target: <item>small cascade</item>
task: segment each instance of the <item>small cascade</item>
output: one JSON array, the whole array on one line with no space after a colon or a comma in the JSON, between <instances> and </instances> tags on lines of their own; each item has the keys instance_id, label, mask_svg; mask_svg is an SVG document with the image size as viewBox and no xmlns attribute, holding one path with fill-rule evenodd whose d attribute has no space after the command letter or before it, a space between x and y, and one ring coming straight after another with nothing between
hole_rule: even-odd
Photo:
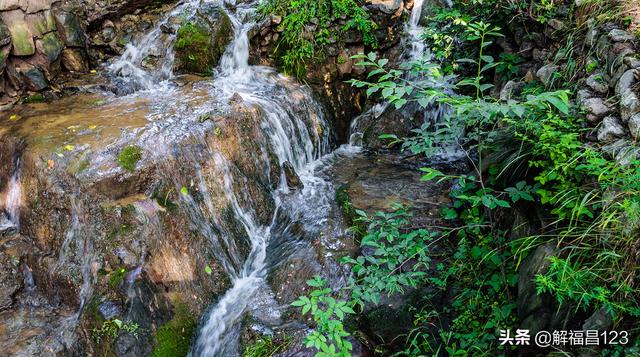
<instances>
[{"instance_id":1,"label":"small cascade","mask_svg":"<svg viewBox=\"0 0 640 357\"><path fill-rule=\"evenodd\" d=\"M410 17L405 30L406 31L411 48L407 57L410 60L420 60L425 55L426 47L424 42L421 37L424 29L419 24L422 13L423 6L425 0L414 0L413 6Z\"/></svg>"},{"instance_id":2,"label":"small cascade","mask_svg":"<svg viewBox=\"0 0 640 357\"><path fill-rule=\"evenodd\" d=\"M424 28L419 24L425 7L429 5L429 0L414 0L413 7L408 21L405 26L405 35L403 42L405 50L402 60L408 62L429 62L434 60L430 50L422 37ZM409 103L399 110L402 116L411 117L417 122L421 122L431 127L433 132L444 125L450 111L448 106L433 102L425 108L420 107L417 103ZM394 109L388 101L374 105L368 110L352 120L350 127L350 133L349 144L354 145L362 145L363 131L363 125L368 125ZM465 154L456 142L442 143L441 148L429 157L429 161L434 164L454 162L463 158ZM449 86L447 78L424 75L407 75L407 79L419 83L419 86L427 88L441 88L447 92ZM447 127L456 132L451 136L460 137L464 135L464 128L458 126L454 123L448 123ZM446 1L447 5L452 6L451 1Z\"/></svg>"},{"instance_id":3,"label":"small cascade","mask_svg":"<svg viewBox=\"0 0 640 357\"><path fill-rule=\"evenodd\" d=\"M114 77L121 90L125 92L131 92L139 90L149 90L157 88L158 84L173 77L174 52L172 48L176 35L171 23L171 19L179 15L188 17L195 13L200 0L190 0L181 4L163 18L159 25L137 40L127 44L124 53L114 62L109 65L107 69L110 75ZM146 69L144 63L150 57L156 59L161 63L153 69ZM164 31L170 27L173 31Z\"/></svg>"},{"instance_id":4,"label":"small cascade","mask_svg":"<svg viewBox=\"0 0 640 357\"><path fill-rule=\"evenodd\" d=\"M19 156L14 158L13 172L8 183L7 188L4 205L4 212L0 211L0 234L14 233L14 232L18 231L20 224L20 209L22 205L22 186L20 180L20 171L21 165Z\"/></svg>"},{"instance_id":5,"label":"small cascade","mask_svg":"<svg viewBox=\"0 0 640 357\"><path fill-rule=\"evenodd\" d=\"M93 289L93 279L91 271L91 267L94 260L93 239L92 235L84 223L84 213L81 205L76 198L72 197L71 202L71 225L67 231L59 253L58 260L55 266L55 270L58 274L65 275L73 275L73 272L67 271L70 267L78 267L79 271L78 274L82 280L81 287L78 296L80 306L77 313L74 318L79 319L85 305L92 293Z\"/></svg>"}]
</instances>

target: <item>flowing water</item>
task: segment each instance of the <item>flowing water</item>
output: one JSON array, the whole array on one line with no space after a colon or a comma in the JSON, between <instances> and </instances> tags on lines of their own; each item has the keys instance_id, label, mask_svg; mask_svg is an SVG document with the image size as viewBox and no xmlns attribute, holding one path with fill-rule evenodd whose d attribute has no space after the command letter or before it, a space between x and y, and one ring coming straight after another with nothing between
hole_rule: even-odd
<instances>
[{"instance_id":1,"label":"flowing water","mask_svg":"<svg viewBox=\"0 0 640 357\"><path fill-rule=\"evenodd\" d=\"M277 263L268 256L270 242L286 240L292 237L288 216L295 214L314 218L311 222L321 223L333 191L326 181L315 176L314 171L322 156L328 153L330 148L330 130L321 106L313 98L309 90L267 67L248 65L249 47L248 33L254 25L256 4L241 3L228 13L234 28L234 37L224 55L212 81L203 85L218 102L228 102L241 99L244 104L259 109L263 120L260 126L266 139L257 152L242 153L254 160L271 182L280 182L278 188L270 194L274 203L272 218L267 223L259 218L255 207L261 204L238 189L246 179L227 158L200 138L200 142L214 165L215 173L197 161L187 162L181 161L180 165L193 167L195 174L191 186L197 190L201 199L197 201L190 195L183 195L180 204L190 217L194 228L211 241L217 259L232 281L232 286L204 316L191 352L192 356L237 356L241 321L248 311L260 305L260 319L279 322L279 308L266 281L269 266ZM162 35L160 28L156 28L143 37L136 45L130 45L124 55L110 66L111 73L126 80L133 88L144 89L148 93L168 91L165 80L172 76L170 65L174 55L165 53L165 64L159 72L150 73L141 67L141 62ZM304 186L302 192L292 195L283 177L271 177L267 165L270 152L276 157L279 165L289 162L299 174ZM233 220L241 227L249 247L248 253L243 254L241 247L243 243L222 219L213 199L221 195L225 197L227 205L233 213ZM165 172L173 178L178 191L185 181L176 173L180 170L167 157L161 148L157 159L164 162ZM185 3L177 8L172 14L186 11L192 8L193 3ZM154 132L142 134L141 141L149 141ZM211 187L215 187L222 192L211 192ZM288 213L282 214L285 206Z\"/></svg>"},{"instance_id":2,"label":"flowing water","mask_svg":"<svg viewBox=\"0 0 640 357\"><path fill-rule=\"evenodd\" d=\"M13 172L10 177L7 187L5 198L4 207L5 213L3 214L0 210L0 232L14 232L18 230L20 225L20 208L22 204L22 186L20 180L20 173L21 165L19 156L14 157Z\"/></svg>"}]
</instances>

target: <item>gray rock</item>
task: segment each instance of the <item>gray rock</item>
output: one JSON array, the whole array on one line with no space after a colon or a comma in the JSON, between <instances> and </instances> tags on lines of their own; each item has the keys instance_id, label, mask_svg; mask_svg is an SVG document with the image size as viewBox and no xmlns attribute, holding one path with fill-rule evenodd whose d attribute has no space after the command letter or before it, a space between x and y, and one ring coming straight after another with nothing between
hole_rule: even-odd
<instances>
[{"instance_id":1,"label":"gray rock","mask_svg":"<svg viewBox=\"0 0 640 357\"><path fill-rule=\"evenodd\" d=\"M547 64L539 69L536 73L536 76L540 79L543 84L548 85L550 84L554 74L558 72L559 68L559 66L551 64Z\"/></svg>"},{"instance_id":2,"label":"gray rock","mask_svg":"<svg viewBox=\"0 0 640 357\"><path fill-rule=\"evenodd\" d=\"M559 309L553 297L548 294L538 294L536 288L535 279L536 275L548 273L550 263L549 258L553 256L558 256L560 251L554 243L549 243L538 247L531 253L527 256L521 265L518 275L518 295L517 304L518 314L522 321L519 328L530 329L532 333L542 330L552 329L560 324L569 310L569 304L564 304Z\"/></svg>"},{"instance_id":3,"label":"gray rock","mask_svg":"<svg viewBox=\"0 0 640 357\"><path fill-rule=\"evenodd\" d=\"M607 93L609 89L608 82L604 75L599 73L595 74L593 74L587 78L586 83L593 90L598 93L605 94Z\"/></svg>"},{"instance_id":4,"label":"gray rock","mask_svg":"<svg viewBox=\"0 0 640 357\"><path fill-rule=\"evenodd\" d=\"M510 80L503 87L500 92L499 97L501 101L507 101L518 95L524 87L524 83L516 81Z\"/></svg>"},{"instance_id":5,"label":"gray rock","mask_svg":"<svg viewBox=\"0 0 640 357\"><path fill-rule=\"evenodd\" d=\"M628 139L620 139L612 143L602 146L602 151L606 153L616 160L617 163L622 166L626 166L640 157L640 147L637 147L631 143Z\"/></svg>"},{"instance_id":6,"label":"gray rock","mask_svg":"<svg viewBox=\"0 0 640 357\"><path fill-rule=\"evenodd\" d=\"M403 0L368 0L366 3L367 7L382 12L386 14L392 14L396 12L400 7L404 5Z\"/></svg>"},{"instance_id":7,"label":"gray rock","mask_svg":"<svg viewBox=\"0 0 640 357\"><path fill-rule=\"evenodd\" d=\"M549 20L547 24L548 26L557 31L561 31L565 29L566 28L566 24L562 21L554 18L554 19Z\"/></svg>"},{"instance_id":8,"label":"gray rock","mask_svg":"<svg viewBox=\"0 0 640 357\"><path fill-rule=\"evenodd\" d=\"M631 34L626 31L618 29L612 29L608 34L609 39L614 42L629 42L635 40L635 36Z\"/></svg>"},{"instance_id":9,"label":"gray rock","mask_svg":"<svg viewBox=\"0 0 640 357\"><path fill-rule=\"evenodd\" d=\"M584 100L581 104L581 108L587 111L590 115L589 119L593 122L604 117L609 114L613 111L611 107L606 103L604 99L596 97L592 97Z\"/></svg>"},{"instance_id":10,"label":"gray rock","mask_svg":"<svg viewBox=\"0 0 640 357\"><path fill-rule=\"evenodd\" d=\"M619 119L613 116L609 116L604 118L599 129L598 130L597 137L599 141L605 143L609 143L613 142L617 139L623 137L625 134L625 129L621 123Z\"/></svg>"},{"instance_id":11,"label":"gray rock","mask_svg":"<svg viewBox=\"0 0 640 357\"><path fill-rule=\"evenodd\" d=\"M631 116L639 112L640 112L640 100L634 90L634 87L637 83L636 75L638 70L627 70L622 76L615 87L615 91L620 101L619 105L620 109L621 118L623 122L628 121Z\"/></svg>"},{"instance_id":12,"label":"gray rock","mask_svg":"<svg viewBox=\"0 0 640 357\"><path fill-rule=\"evenodd\" d=\"M630 55L624 58L624 64L628 67L632 69L636 69L640 68L640 59L636 56L638 55Z\"/></svg>"},{"instance_id":13,"label":"gray rock","mask_svg":"<svg viewBox=\"0 0 640 357\"><path fill-rule=\"evenodd\" d=\"M582 89L577 92L577 94L576 99L579 106L583 106L586 100L590 98L594 97L594 94L590 91L586 89Z\"/></svg>"},{"instance_id":14,"label":"gray rock","mask_svg":"<svg viewBox=\"0 0 640 357\"><path fill-rule=\"evenodd\" d=\"M98 305L98 310L101 315L104 319L111 319L118 316L122 313L122 310L121 305L113 301L108 300Z\"/></svg>"},{"instance_id":15,"label":"gray rock","mask_svg":"<svg viewBox=\"0 0 640 357\"><path fill-rule=\"evenodd\" d=\"M613 323L613 316L603 307L598 310L589 317L585 321L582 326L582 330L590 330L607 331L612 327Z\"/></svg>"},{"instance_id":16,"label":"gray rock","mask_svg":"<svg viewBox=\"0 0 640 357\"><path fill-rule=\"evenodd\" d=\"M631 135L633 139L637 139L640 138L640 113L635 113L637 114L632 115L628 121L628 127Z\"/></svg>"},{"instance_id":17,"label":"gray rock","mask_svg":"<svg viewBox=\"0 0 640 357\"><path fill-rule=\"evenodd\" d=\"M588 47L592 47L596 45L597 37L599 33L598 29L594 28L587 29L587 33L585 37L585 45Z\"/></svg>"},{"instance_id":18,"label":"gray rock","mask_svg":"<svg viewBox=\"0 0 640 357\"><path fill-rule=\"evenodd\" d=\"M48 87L48 82L42 71L34 66L28 64L16 69L20 76L23 81L23 83L28 90L35 91L40 91Z\"/></svg>"}]
</instances>

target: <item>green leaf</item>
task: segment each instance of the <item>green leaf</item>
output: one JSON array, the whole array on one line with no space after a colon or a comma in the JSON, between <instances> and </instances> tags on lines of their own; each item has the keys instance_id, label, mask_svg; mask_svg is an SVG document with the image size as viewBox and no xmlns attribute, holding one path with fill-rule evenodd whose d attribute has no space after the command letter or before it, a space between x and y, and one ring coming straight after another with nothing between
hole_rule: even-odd
<instances>
[{"instance_id":1,"label":"green leaf","mask_svg":"<svg viewBox=\"0 0 640 357\"><path fill-rule=\"evenodd\" d=\"M189 194L188 190L186 186L182 186L180 191L183 196L188 196Z\"/></svg>"},{"instance_id":2,"label":"green leaf","mask_svg":"<svg viewBox=\"0 0 640 357\"><path fill-rule=\"evenodd\" d=\"M212 268L208 265L206 266L205 266L204 270L207 275L211 275L212 273Z\"/></svg>"}]
</instances>

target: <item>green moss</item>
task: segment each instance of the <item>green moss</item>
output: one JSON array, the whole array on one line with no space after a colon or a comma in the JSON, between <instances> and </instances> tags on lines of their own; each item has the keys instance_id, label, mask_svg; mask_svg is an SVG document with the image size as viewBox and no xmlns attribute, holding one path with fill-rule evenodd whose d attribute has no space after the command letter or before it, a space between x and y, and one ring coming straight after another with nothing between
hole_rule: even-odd
<instances>
[{"instance_id":1,"label":"green moss","mask_svg":"<svg viewBox=\"0 0 640 357\"><path fill-rule=\"evenodd\" d=\"M121 151L117 158L118 164L124 169L128 171L133 172L137 163L142 157L142 151L140 147L135 145L131 145L133 146L128 146Z\"/></svg>"},{"instance_id":2,"label":"green moss","mask_svg":"<svg viewBox=\"0 0 640 357\"><path fill-rule=\"evenodd\" d=\"M115 287L123 281L127 271L126 269L121 267L109 274L109 284L111 287Z\"/></svg>"},{"instance_id":3,"label":"green moss","mask_svg":"<svg viewBox=\"0 0 640 357\"><path fill-rule=\"evenodd\" d=\"M168 322L159 328L156 335L156 342L153 350L151 354L152 357L172 357L187 356L189 351L191 340L195 332L196 326L196 319L191 313L186 305L182 303L177 303L173 319Z\"/></svg>"},{"instance_id":4,"label":"green moss","mask_svg":"<svg viewBox=\"0 0 640 357\"><path fill-rule=\"evenodd\" d=\"M178 31L174 47L177 56L180 60L181 66L185 71L202 74L209 74L212 70L212 65L210 55L212 49L211 41L207 29L191 22L182 25Z\"/></svg>"},{"instance_id":5,"label":"green moss","mask_svg":"<svg viewBox=\"0 0 640 357\"><path fill-rule=\"evenodd\" d=\"M45 101L45 99L44 95L40 93L37 93L25 98L24 103L40 103Z\"/></svg>"}]
</instances>

